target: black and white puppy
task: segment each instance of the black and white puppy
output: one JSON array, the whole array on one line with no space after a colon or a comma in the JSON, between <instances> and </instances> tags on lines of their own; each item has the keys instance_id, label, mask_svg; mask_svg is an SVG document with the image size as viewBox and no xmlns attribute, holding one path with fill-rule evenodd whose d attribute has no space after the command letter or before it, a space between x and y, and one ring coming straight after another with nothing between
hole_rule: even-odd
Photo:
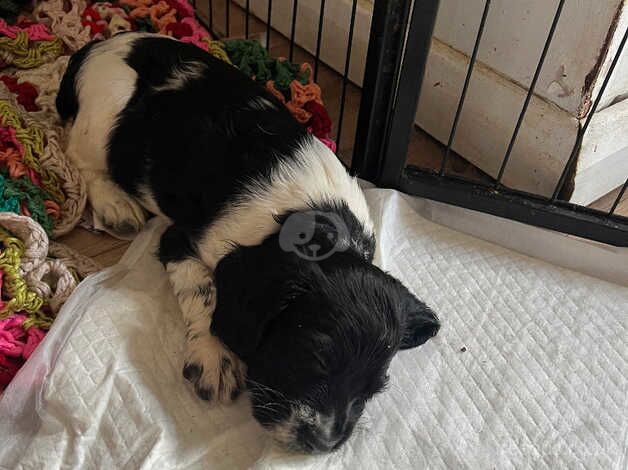
<instances>
[{"instance_id":1,"label":"black and white puppy","mask_svg":"<svg viewBox=\"0 0 628 470\"><path fill-rule=\"evenodd\" d=\"M395 279L373 265L375 239L365 197L330 149L308 134L277 99L237 69L188 44L156 35L125 33L103 42L89 44L72 56L58 94L57 109L63 119L73 118L67 153L81 171L88 187L88 198L97 216L116 231L136 231L143 227L146 211L169 218L172 223L161 239L159 255L167 269L187 330L184 374L203 400L232 401L245 386L250 390L254 417L284 446L309 453L336 449L349 437L368 400L386 385L388 365L398 350L418 346L436 334L440 325L434 313Z\"/></svg>"}]
</instances>

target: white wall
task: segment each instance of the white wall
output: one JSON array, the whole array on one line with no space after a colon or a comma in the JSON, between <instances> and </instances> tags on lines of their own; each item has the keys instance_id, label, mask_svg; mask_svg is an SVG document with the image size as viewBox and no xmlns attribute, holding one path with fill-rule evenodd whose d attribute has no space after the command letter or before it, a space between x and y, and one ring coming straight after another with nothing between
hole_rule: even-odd
<instances>
[{"instance_id":1,"label":"white wall","mask_svg":"<svg viewBox=\"0 0 628 470\"><path fill-rule=\"evenodd\" d=\"M586 77L593 68L601 54L609 29L617 13L624 5L624 0L567 0L536 89L536 94L554 103L571 114L580 117L586 114L587 108L583 105L590 90L585 84ZM546 39L559 0L493 0L491 6L478 59L498 73L527 88L531 80ZM471 54L483 8L484 0L442 0L434 35L442 42L467 55ZM619 73L609 94L608 103L613 99L613 93L620 94L628 91L628 73ZM624 70L628 70L627 62Z\"/></svg>"},{"instance_id":2,"label":"white wall","mask_svg":"<svg viewBox=\"0 0 628 470\"><path fill-rule=\"evenodd\" d=\"M628 11L623 0L567 0L532 101L515 145L504 179L507 186L544 195L551 194L568 156L580 125L596 96L628 24ZM505 153L559 0L493 0L479 54L479 61L473 74L453 149L486 172L495 176ZM447 140L481 16L484 0L441 0L441 6L416 119L416 123L442 142ZM588 131L578 157L573 201L587 205L612 190L625 180L628 169L628 107L623 100L628 92L628 49L626 49Z\"/></svg>"}]
</instances>

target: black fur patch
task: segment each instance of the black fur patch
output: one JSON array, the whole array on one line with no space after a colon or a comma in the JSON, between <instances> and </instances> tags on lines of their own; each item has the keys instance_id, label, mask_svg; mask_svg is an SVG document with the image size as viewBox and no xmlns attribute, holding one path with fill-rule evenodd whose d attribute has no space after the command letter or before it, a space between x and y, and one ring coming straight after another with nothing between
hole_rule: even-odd
<instances>
[{"instance_id":1,"label":"black fur patch","mask_svg":"<svg viewBox=\"0 0 628 470\"><path fill-rule=\"evenodd\" d=\"M197 288L196 295L200 296L203 300L203 303L205 307L209 307L211 305L212 301L212 287L208 285L209 286L201 286Z\"/></svg>"},{"instance_id":2,"label":"black fur patch","mask_svg":"<svg viewBox=\"0 0 628 470\"><path fill-rule=\"evenodd\" d=\"M198 397L206 401L210 401L213 399L214 395L214 391L213 387L209 386L206 387L201 385L197 382L195 385L195 391Z\"/></svg>"},{"instance_id":3,"label":"black fur patch","mask_svg":"<svg viewBox=\"0 0 628 470\"><path fill-rule=\"evenodd\" d=\"M301 444L305 450L327 450L344 442L357 422L367 400L386 386L388 365L398 350L419 345L438 331L439 322L434 313L408 291L400 282L369 263L358 252L351 250L337 252L324 260L310 261L281 248L278 233L270 236L259 246L237 248L220 261L216 269L217 306L211 324L211 332L221 338L227 346L245 361L255 417L267 427L286 421L292 412L291 403L305 403L321 414L334 416L338 432L327 442L319 442L318 430L309 428L301 435L310 441ZM274 403L270 409L265 404Z\"/></svg>"},{"instance_id":4,"label":"black fur patch","mask_svg":"<svg viewBox=\"0 0 628 470\"><path fill-rule=\"evenodd\" d=\"M110 137L108 160L110 171L115 182L131 194L136 194L140 185L146 184L150 187L161 210L179 226L197 229L207 226L220 210L243 192L243 182L265 180L279 160L293 158L295 148L311 136L269 92L233 67L191 45L157 37L137 39L126 62L139 74L138 85L129 103L118 119ZM178 68L194 63L203 65L201 76L186 81L182 87L175 90L155 91L156 87L163 86ZM252 99L262 97L275 105L273 109L260 109L249 106Z\"/></svg>"},{"instance_id":5,"label":"black fur patch","mask_svg":"<svg viewBox=\"0 0 628 470\"><path fill-rule=\"evenodd\" d=\"M232 365L232 363L230 359L226 357L223 357L221 363L221 374L225 374L231 369Z\"/></svg>"},{"instance_id":6,"label":"black fur patch","mask_svg":"<svg viewBox=\"0 0 628 470\"><path fill-rule=\"evenodd\" d=\"M165 265L170 262L175 262L196 256L196 252L190 240L191 237L189 231L175 225L170 225L162 235L158 253L159 260Z\"/></svg>"},{"instance_id":7,"label":"black fur patch","mask_svg":"<svg viewBox=\"0 0 628 470\"><path fill-rule=\"evenodd\" d=\"M185 364L183 370L183 375L186 380L190 381L194 381L198 379L203 372L202 367L196 364Z\"/></svg>"}]
</instances>

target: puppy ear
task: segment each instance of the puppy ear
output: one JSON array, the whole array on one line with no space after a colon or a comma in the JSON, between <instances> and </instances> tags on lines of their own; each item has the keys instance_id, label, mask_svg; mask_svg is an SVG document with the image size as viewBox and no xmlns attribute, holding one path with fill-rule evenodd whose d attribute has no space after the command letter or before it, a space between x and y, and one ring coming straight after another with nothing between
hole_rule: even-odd
<instances>
[{"instance_id":1,"label":"puppy ear","mask_svg":"<svg viewBox=\"0 0 628 470\"><path fill-rule=\"evenodd\" d=\"M416 347L424 343L437 334L440 328L440 322L436 314L425 304L418 299L404 287L402 286L403 291L402 298L402 310L401 314L402 336L400 349L408 349Z\"/></svg>"},{"instance_id":2,"label":"puppy ear","mask_svg":"<svg viewBox=\"0 0 628 470\"><path fill-rule=\"evenodd\" d=\"M218 337L235 353L245 361L257 348L269 324L281 311L282 288L286 274L287 265L282 258L286 258L286 253L279 250L277 240L252 247L238 247L220 261L215 270L215 275L217 302L211 324L211 332Z\"/></svg>"}]
</instances>

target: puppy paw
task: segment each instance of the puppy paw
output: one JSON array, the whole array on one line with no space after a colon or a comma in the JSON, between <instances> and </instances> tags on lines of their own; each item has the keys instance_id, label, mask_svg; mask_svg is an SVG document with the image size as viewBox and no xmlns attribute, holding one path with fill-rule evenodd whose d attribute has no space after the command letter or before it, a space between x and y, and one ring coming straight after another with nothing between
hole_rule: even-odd
<instances>
[{"instance_id":1,"label":"puppy paw","mask_svg":"<svg viewBox=\"0 0 628 470\"><path fill-rule=\"evenodd\" d=\"M98 181L93 184L89 191L90 201L96 215L107 229L117 234L124 236L128 236L138 233L143 227L146 220L146 216L142 207L130 196L113 183L108 181Z\"/></svg>"},{"instance_id":2,"label":"puppy paw","mask_svg":"<svg viewBox=\"0 0 628 470\"><path fill-rule=\"evenodd\" d=\"M245 375L245 365L215 337L210 335L189 339L185 356L183 375L194 387L196 393L201 399L212 402L229 403L237 399L244 387Z\"/></svg>"}]
</instances>

